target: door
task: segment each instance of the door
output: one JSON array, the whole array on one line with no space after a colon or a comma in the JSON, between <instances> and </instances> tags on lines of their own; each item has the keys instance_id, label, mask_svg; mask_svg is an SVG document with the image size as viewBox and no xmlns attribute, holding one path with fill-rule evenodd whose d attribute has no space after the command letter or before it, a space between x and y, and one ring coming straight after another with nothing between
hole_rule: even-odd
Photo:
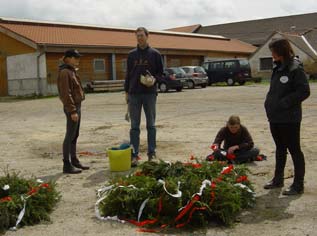
<instances>
[{"instance_id":1,"label":"door","mask_svg":"<svg viewBox=\"0 0 317 236\"><path fill-rule=\"evenodd\" d=\"M0 96L7 96L8 94L8 84L7 80L6 63L6 58L2 56L0 56Z\"/></svg>"},{"instance_id":2,"label":"door","mask_svg":"<svg viewBox=\"0 0 317 236\"><path fill-rule=\"evenodd\" d=\"M224 73L223 65L224 63L220 61L216 62L213 62L211 65L211 72L212 82L221 82L223 81Z\"/></svg>"},{"instance_id":3,"label":"door","mask_svg":"<svg viewBox=\"0 0 317 236\"><path fill-rule=\"evenodd\" d=\"M237 61L227 61L225 62L224 63L224 70L223 77L225 80L229 78L231 78L235 79L236 73L238 66Z\"/></svg>"}]
</instances>

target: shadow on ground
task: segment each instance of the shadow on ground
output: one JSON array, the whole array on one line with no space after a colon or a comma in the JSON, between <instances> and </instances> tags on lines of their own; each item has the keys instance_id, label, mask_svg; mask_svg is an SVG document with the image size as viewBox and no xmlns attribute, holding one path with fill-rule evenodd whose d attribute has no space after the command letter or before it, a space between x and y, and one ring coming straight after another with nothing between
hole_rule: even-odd
<instances>
[{"instance_id":1,"label":"shadow on ground","mask_svg":"<svg viewBox=\"0 0 317 236\"><path fill-rule=\"evenodd\" d=\"M285 220L294 217L294 215L286 212L292 201L297 199L301 196L296 196L280 197L281 189L274 189L269 191L265 194L261 196L257 197L255 207L248 211L243 212L240 217L240 222L246 224L256 224L260 223L264 221L276 221Z\"/></svg>"}]
</instances>

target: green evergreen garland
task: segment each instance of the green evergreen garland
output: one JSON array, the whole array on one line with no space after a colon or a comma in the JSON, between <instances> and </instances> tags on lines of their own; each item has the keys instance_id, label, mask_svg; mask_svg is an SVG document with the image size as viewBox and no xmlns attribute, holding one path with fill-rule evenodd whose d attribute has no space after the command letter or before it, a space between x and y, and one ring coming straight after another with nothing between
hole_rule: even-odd
<instances>
[{"instance_id":1,"label":"green evergreen garland","mask_svg":"<svg viewBox=\"0 0 317 236\"><path fill-rule=\"evenodd\" d=\"M248 169L244 166L231 166L227 169L228 165L224 162L205 162L199 163L195 158L191 158L196 160L195 163L168 163L161 161L159 163L153 162L146 162L138 167L134 172L127 176L121 177L117 177L110 181L108 185L114 185L114 188L106 192L103 199L98 206L102 217L113 216L117 216L121 220L125 220L141 227L154 228L176 227L177 228L194 226L198 227L205 226L212 221L229 225L233 223L237 215L242 209L255 205L255 198L252 185L247 178ZM183 195L179 198L173 197L166 193L162 184L157 181L160 179L164 180L166 184L166 188L169 193L173 194L177 192L178 181L180 183L180 190ZM204 189L201 196L194 195L200 191L203 180L209 180L212 184ZM146 199L149 199L144 208L141 219L138 221L139 208ZM183 211L183 216L179 209L187 206L187 210ZM132 184L135 187L127 187ZM223 174L220 173L226 168Z\"/></svg>"},{"instance_id":2,"label":"green evergreen garland","mask_svg":"<svg viewBox=\"0 0 317 236\"><path fill-rule=\"evenodd\" d=\"M52 211L60 198L60 194L56 189L56 183L52 182L44 183L40 182L35 179L26 179L22 178L16 173L10 174L6 172L5 176L0 177L0 234L4 232L10 228L15 226L19 213L23 209L24 203L21 196L28 197L26 204L25 213L23 218L19 226L39 224L42 221L49 221L50 219L49 215ZM7 190L5 186L9 188Z\"/></svg>"}]
</instances>

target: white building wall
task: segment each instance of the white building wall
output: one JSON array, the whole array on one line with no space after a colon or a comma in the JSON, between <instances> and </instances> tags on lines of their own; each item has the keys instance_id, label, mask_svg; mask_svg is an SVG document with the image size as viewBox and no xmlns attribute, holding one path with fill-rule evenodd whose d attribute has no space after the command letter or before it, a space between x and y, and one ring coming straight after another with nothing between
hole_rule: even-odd
<instances>
[{"instance_id":1,"label":"white building wall","mask_svg":"<svg viewBox=\"0 0 317 236\"><path fill-rule=\"evenodd\" d=\"M276 33L273 37L254 54L249 58L249 62L250 64L252 77L260 77L264 79L269 79L271 75L272 70L260 70L260 58L263 58L272 57L271 52L269 48L269 43L274 39L278 39L283 37L278 33ZM295 55L299 56L299 58L304 64L304 66L313 62L312 58L292 43L291 44L291 45L294 51Z\"/></svg>"},{"instance_id":2,"label":"white building wall","mask_svg":"<svg viewBox=\"0 0 317 236\"><path fill-rule=\"evenodd\" d=\"M48 95L48 89L46 77L47 73L46 68L46 58L45 54L41 54L37 52L35 53L26 54L11 56L7 57L7 64L8 86L8 91L9 95L18 96L34 95L35 94ZM38 78L38 65L37 58L39 55L39 70L40 78Z\"/></svg>"}]
</instances>

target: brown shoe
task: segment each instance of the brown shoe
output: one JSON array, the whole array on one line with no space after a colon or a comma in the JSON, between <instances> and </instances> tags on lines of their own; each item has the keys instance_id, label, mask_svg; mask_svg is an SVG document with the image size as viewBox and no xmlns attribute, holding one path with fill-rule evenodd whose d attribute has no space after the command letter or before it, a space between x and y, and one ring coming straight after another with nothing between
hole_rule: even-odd
<instances>
[{"instance_id":1,"label":"brown shoe","mask_svg":"<svg viewBox=\"0 0 317 236\"><path fill-rule=\"evenodd\" d=\"M270 189L281 188L285 185L283 184L285 183L276 181L274 179L270 181L264 185L264 189Z\"/></svg>"}]
</instances>

